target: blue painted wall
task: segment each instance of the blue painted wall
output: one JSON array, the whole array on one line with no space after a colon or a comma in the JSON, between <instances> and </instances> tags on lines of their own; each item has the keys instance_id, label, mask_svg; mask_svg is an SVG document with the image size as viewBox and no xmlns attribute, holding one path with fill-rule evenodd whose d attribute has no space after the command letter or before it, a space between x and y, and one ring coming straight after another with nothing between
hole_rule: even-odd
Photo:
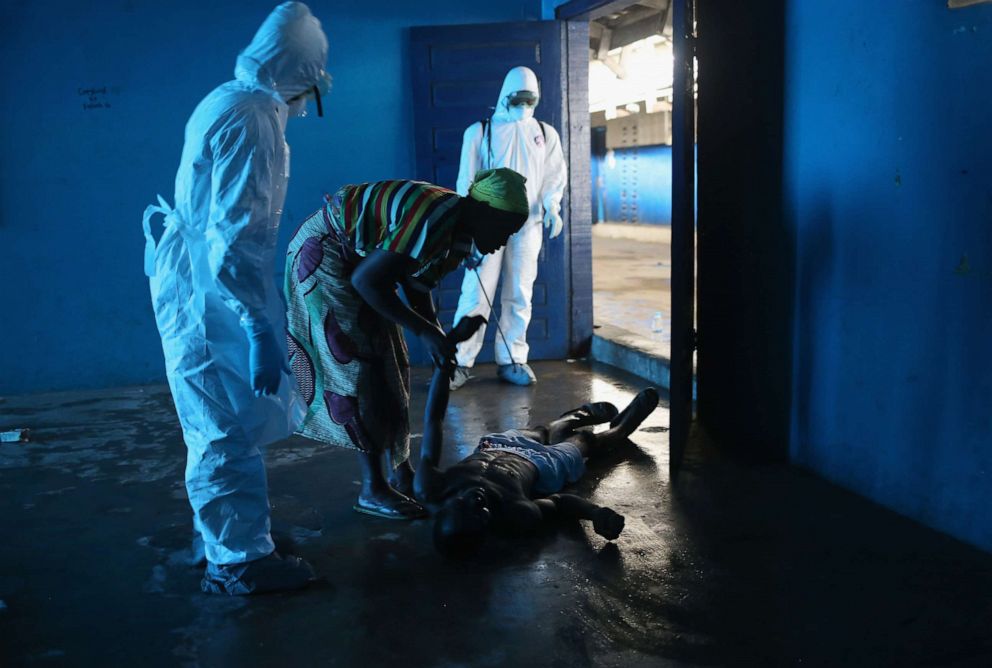
<instances>
[{"instance_id":1,"label":"blue painted wall","mask_svg":"<svg viewBox=\"0 0 992 668\"><path fill-rule=\"evenodd\" d=\"M159 192L170 200L186 119L198 101L217 84L232 78L235 57L276 2L272 1L158 2L135 0L84 3L41 1L5 4L0 27L0 61L5 84L0 97L0 387L1 394L162 381L165 375L142 267L141 213ZM288 138L292 148L292 172L283 226L283 244L302 217L319 206L321 194L343 183L413 174L407 26L538 19L543 7L535 0L514 0L498 3L465 3L454 0L427 0L416 3L309 2L312 10L323 21L330 40L329 69L335 80L325 116L291 120Z\"/></svg>"},{"instance_id":2,"label":"blue painted wall","mask_svg":"<svg viewBox=\"0 0 992 668\"><path fill-rule=\"evenodd\" d=\"M786 13L785 132L786 215L795 234L796 266L791 454L796 462L899 511L989 550L992 545L992 108L992 5L949 11L943 1L919 0L881 3L852 0L792 0Z\"/></svg>"},{"instance_id":3,"label":"blue painted wall","mask_svg":"<svg viewBox=\"0 0 992 668\"><path fill-rule=\"evenodd\" d=\"M542 19L549 20L555 19L555 11L558 6L564 4L569 0L541 0Z\"/></svg>"},{"instance_id":4,"label":"blue painted wall","mask_svg":"<svg viewBox=\"0 0 992 668\"><path fill-rule=\"evenodd\" d=\"M593 214L596 221L601 210L606 222L616 222L667 225L671 224L672 169L671 146L645 146L612 150L605 155L592 156Z\"/></svg>"}]
</instances>

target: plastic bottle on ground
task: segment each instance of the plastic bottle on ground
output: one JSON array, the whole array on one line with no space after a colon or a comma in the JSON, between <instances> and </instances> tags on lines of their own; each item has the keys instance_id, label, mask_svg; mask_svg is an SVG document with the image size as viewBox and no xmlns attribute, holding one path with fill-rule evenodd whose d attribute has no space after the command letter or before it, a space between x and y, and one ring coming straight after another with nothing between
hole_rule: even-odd
<instances>
[{"instance_id":1,"label":"plastic bottle on ground","mask_svg":"<svg viewBox=\"0 0 992 668\"><path fill-rule=\"evenodd\" d=\"M651 332L659 332L663 331L663 317L662 312L658 311L654 315L651 321Z\"/></svg>"}]
</instances>

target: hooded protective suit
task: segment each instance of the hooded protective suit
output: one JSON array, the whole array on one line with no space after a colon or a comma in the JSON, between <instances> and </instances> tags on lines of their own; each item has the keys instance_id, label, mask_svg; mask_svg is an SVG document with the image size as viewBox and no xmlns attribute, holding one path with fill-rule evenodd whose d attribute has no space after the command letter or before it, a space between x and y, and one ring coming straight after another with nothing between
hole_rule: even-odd
<instances>
[{"instance_id":1,"label":"hooded protective suit","mask_svg":"<svg viewBox=\"0 0 992 668\"><path fill-rule=\"evenodd\" d=\"M514 67L506 75L493 116L484 133L482 122L473 124L464 133L457 189L465 197L477 171L488 168L507 167L525 176L530 210L529 218L521 230L511 237L503 249L484 257L477 271L487 294L493 299L501 271L504 275L500 327L512 352L512 359L501 338L497 336L495 354L497 364L527 363L529 348L525 336L531 315L531 301L542 237L541 224L543 207L545 222L553 239L561 230L559 212L567 175L560 139L554 128L533 118L533 109L512 107L507 104L512 93L527 90L539 96L538 80L533 71L525 67ZM466 271L454 323L467 316L481 315L488 320L490 310L474 271ZM471 367L482 346L485 329L483 325L475 335L457 347L457 364L463 367Z\"/></svg>"},{"instance_id":2,"label":"hooded protective suit","mask_svg":"<svg viewBox=\"0 0 992 668\"><path fill-rule=\"evenodd\" d=\"M328 45L320 24L303 3L286 2L272 12L237 59L235 79L216 88L197 106L186 126L185 143L176 178L174 210L159 196L160 206L149 206L143 219L146 239L145 266L165 358L167 375L188 449L186 487L209 562L222 565L256 560L273 552L266 478L260 447L291 435L307 410L288 371L281 370L276 392L258 397L251 387L250 337L267 336L275 366L286 366L284 309L273 272L278 230L289 173L289 151L284 134L290 107L286 102L321 82ZM157 244L151 232L151 217L159 212L165 215L165 229Z\"/></svg>"}]
</instances>

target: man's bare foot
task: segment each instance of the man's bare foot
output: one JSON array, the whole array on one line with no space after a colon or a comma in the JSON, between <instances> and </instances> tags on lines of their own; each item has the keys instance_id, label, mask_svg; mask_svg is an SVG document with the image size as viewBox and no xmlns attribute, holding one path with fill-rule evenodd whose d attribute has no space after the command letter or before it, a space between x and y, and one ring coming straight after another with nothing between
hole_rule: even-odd
<instances>
[{"instance_id":1,"label":"man's bare foot","mask_svg":"<svg viewBox=\"0 0 992 668\"><path fill-rule=\"evenodd\" d=\"M637 394L628 406L610 422L611 429L626 437L633 433L658 405L659 397L657 390L649 387Z\"/></svg>"}]
</instances>

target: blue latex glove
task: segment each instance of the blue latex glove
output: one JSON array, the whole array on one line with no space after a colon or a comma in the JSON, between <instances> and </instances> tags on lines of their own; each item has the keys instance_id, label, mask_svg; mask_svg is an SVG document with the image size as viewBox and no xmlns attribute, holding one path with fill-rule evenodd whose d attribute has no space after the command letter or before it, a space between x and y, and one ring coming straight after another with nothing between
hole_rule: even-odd
<instances>
[{"instance_id":1,"label":"blue latex glove","mask_svg":"<svg viewBox=\"0 0 992 668\"><path fill-rule=\"evenodd\" d=\"M559 213L556 209L550 209L545 212L543 224L548 231L549 239L554 239L563 231L563 221Z\"/></svg>"},{"instance_id":2,"label":"blue latex glove","mask_svg":"<svg viewBox=\"0 0 992 668\"><path fill-rule=\"evenodd\" d=\"M248 337L250 346L249 357L250 376L252 389L256 397L275 394L278 390L283 370L288 372L288 366L276 339L273 330L269 327L262 328L248 328Z\"/></svg>"}]
</instances>

